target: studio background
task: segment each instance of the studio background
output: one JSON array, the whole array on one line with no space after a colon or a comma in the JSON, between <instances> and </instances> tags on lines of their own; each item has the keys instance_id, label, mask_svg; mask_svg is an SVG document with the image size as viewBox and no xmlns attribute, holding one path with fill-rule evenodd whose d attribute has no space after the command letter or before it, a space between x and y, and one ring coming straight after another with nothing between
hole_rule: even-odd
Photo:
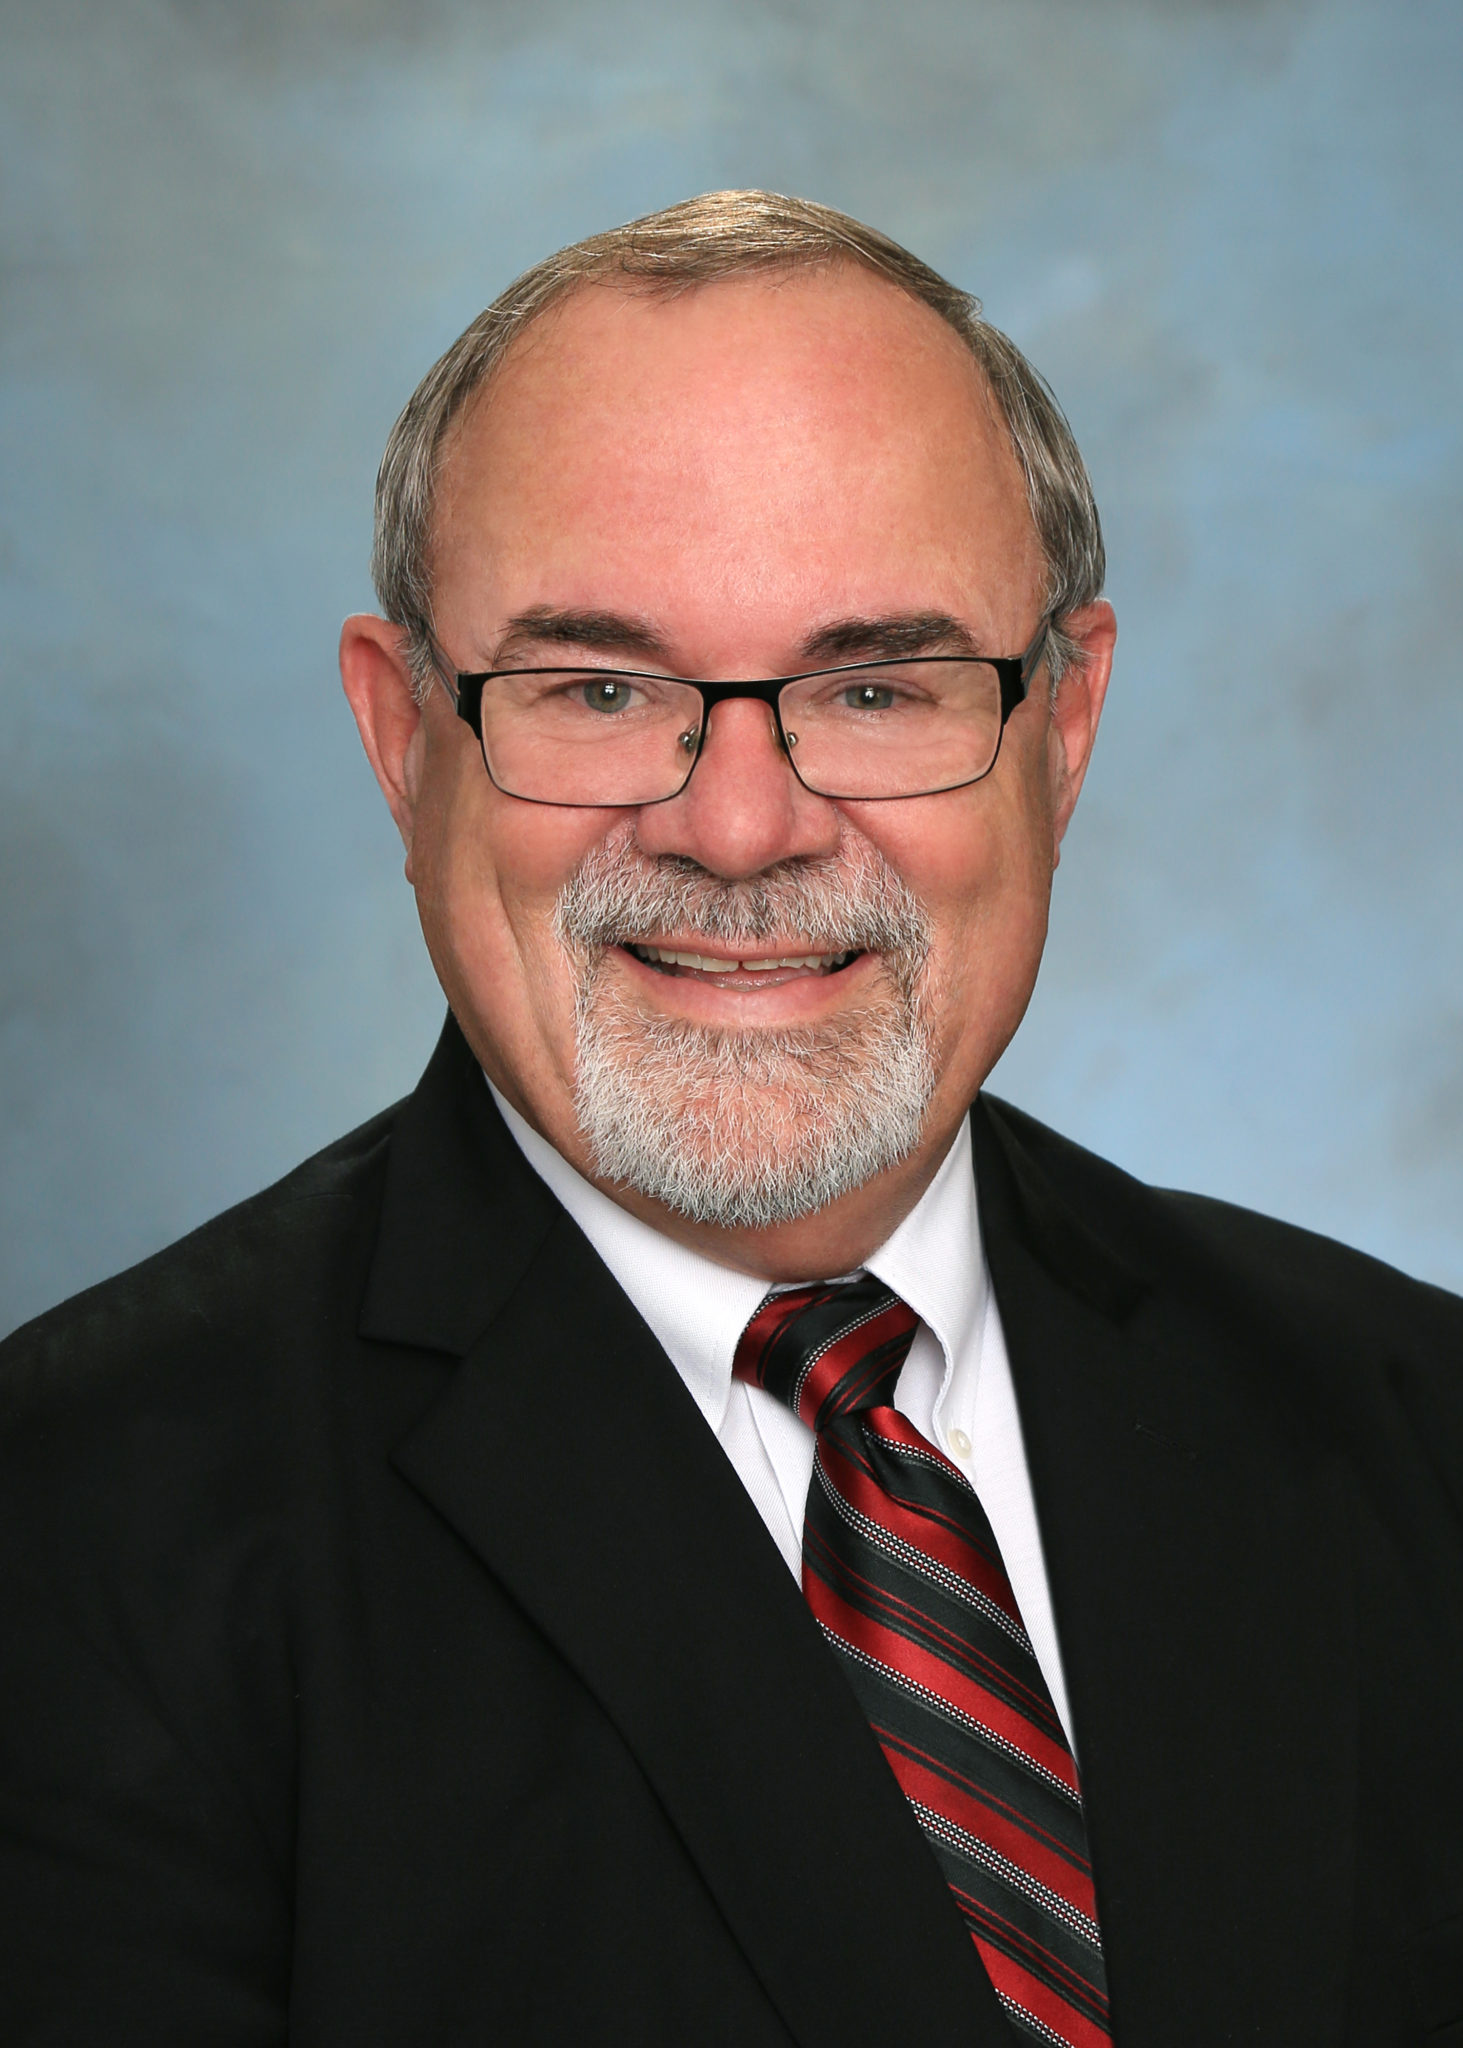
<instances>
[{"instance_id":1,"label":"studio background","mask_svg":"<svg viewBox=\"0 0 1463 2048\"><path fill-rule=\"evenodd\" d=\"M3 742L0 746L0 1329L151 1251L410 1089L442 1016L389 822L338 691L333 654L340 617L372 603L366 571L373 473L393 416L431 360L515 272L562 242L705 188L759 183L834 203L889 231L973 291L1053 382L1090 464L1107 530L1121 645L1107 720L1058 879L1051 945L1032 1011L993 1086L1144 1178L1203 1189L1327 1231L1423 1275L1463 1289L1463 605L1459 580L1463 10L1448 0L771 0L279 0L0 0L0 407Z\"/></svg>"}]
</instances>

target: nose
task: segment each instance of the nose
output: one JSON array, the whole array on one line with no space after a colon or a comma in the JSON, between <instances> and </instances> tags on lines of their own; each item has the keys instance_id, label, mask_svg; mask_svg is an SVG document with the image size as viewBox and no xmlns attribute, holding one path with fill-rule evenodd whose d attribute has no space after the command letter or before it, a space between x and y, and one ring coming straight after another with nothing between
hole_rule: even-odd
<instances>
[{"instance_id":1,"label":"nose","mask_svg":"<svg viewBox=\"0 0 1463 2048\"><path fill-rule=\"evenodd\" d=\"M798 780L781 745L772 707L749 698L725 699L710 711L702 750L689 782L676 798L642 808L637 819L637 838L646 854L681 854L724 880L744 879L788 859L832 854L840 837L840 819L832 803L807 791Z\"/></svg>"}]
</instances>

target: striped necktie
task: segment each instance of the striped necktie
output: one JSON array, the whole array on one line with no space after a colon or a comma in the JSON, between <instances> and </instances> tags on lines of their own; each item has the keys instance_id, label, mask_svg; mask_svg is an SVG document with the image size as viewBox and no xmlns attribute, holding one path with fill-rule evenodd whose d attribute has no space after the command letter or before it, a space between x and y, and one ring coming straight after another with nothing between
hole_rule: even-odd
<instances>
[{"instance_id":1,"label":"striped necktie","mask_svg":"<svg viewBox=\"0 0 1463 2048\"><path fill-rule=\"evenodd\" d=\"M868 1278L770 1294L738 1340L734 1373L775 1395L816 1432L815 1466L805 1511L802 1577L804 1594L855 1691L948 1881L1000 2002L1020 2039L1071 2048L1110 2048L1106 1982L1076 1766L1024 1627L988 1521L966 1478L891 1405L894 1386L913 1338L918 1318L883 1282Z\"/></svg>"}]
</instances>

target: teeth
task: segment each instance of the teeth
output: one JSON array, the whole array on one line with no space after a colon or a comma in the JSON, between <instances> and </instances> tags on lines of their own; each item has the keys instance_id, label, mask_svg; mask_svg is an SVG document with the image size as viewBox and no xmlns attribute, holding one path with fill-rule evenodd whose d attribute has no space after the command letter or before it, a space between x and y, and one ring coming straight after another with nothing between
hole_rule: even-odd
<instances>
[{"instance_id":1,"label":"teeth","mask_svg":"<svg viewBox=\"0 0 1463 2048\"><path fill-rule=\"evenodd\" d=\"M695 953L637 943L632 947L638 956L650 962L680 966L704 973L763 972L792 968L824 969L840 966L853 956L849 952L749 959L737 961L700 955Z\"/></svg>"}]
</instances>

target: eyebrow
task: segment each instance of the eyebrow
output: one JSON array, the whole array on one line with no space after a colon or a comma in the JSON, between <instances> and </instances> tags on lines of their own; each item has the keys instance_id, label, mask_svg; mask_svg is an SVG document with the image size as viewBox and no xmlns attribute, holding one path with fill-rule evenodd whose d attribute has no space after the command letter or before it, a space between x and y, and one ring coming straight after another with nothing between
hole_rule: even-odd
<instances>
[{"instance_id":1,"label":"eyebrow","mask_svg":"<svg viewBox=\"0 0 1463 2048\"><path fill-rule=\"evenodd\" d=\"M801 660L814 664L902 658L932 652L972 655L981 652L969 629L951 614L934 610L873 616L854 616L829 622L805 637L798 654ZM568 648L609 653L671 667L668 643L645 618L603 610L544 606L533 607L509 619L490 663L494 669L536 647Z\"/></svg>"},{"instance_id":2,"label":"eyebrow","mask_svg":"<svg viewBox=\"0 0 1463 2048\"><path fill-rule=\"evenodd\" d=\"M502 667L506 656L533 646L563 647L616 653L669 666L666 642L645 619L603 610L552 607L546 605L533 607L509 619L493 655L492 668Z\"/></svg>"},{"instance_id":3,"label":"eyebrow","mask_svg":"<svg viewBox=\"0 0 1463 2048\"><path fill-rule=\"evenodd\" d=\"M801 652L806 660L835 662L890 659L933 653L975 655L982 652L968 628L952 615L934 610L838 620L816 630L803 643Z\"/></svg>"}]
</instances>

